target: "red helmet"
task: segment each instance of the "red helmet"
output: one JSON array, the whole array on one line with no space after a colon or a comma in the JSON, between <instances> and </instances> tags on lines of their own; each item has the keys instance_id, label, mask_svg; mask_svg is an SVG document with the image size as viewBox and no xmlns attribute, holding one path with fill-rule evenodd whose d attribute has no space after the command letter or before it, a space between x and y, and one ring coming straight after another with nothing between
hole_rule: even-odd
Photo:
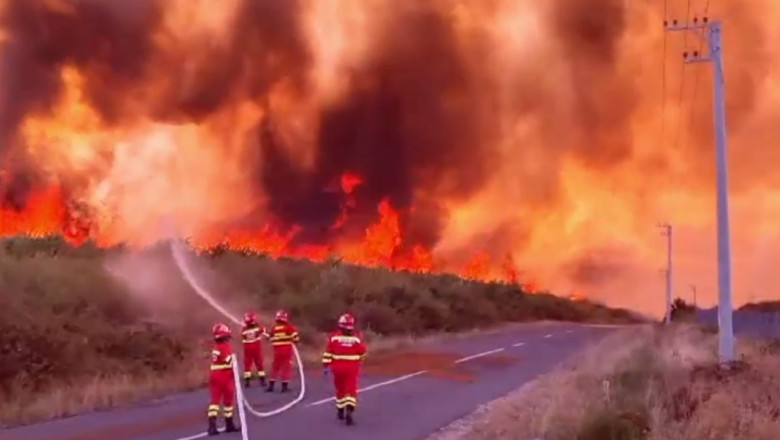
<instances>
[{"instance_id":1,"label":"red helmet","mask_svg":"<svg viewBox=\"0 0 780 440\"><path fill-rule=\"evenodd\" d=\"M354 330L355 326L355 320L354 316L349 313L345 313L340 316L338 320L338 324L339 328L346 330Z\"/></svg>"},{"instance_id":2,"label":"red helmet","mask_svg":"<svg viewBox=\"0 0 780 440\"><path fill-rule=\"evenodd\" d=\"M278 310L275 315L275 319L276 321L287 322L289 318L288 313L284 310Z\"/></svg>"},{"instance_id":3,"label":"red helmet","mask_svg":"<svg viewBox=\"0 0 780 440\"><path fill-rule=\"evenodd\" d=\"M257 313L253 312L249 312L245 313L244 318L245 323L256 323L258 318Z\"/></svg>"},{"instance_id":4,"label":"red helmet","mask_svg":"<svg viewBox=\"0 0 780 440\"><path fill-rule=\"evenodd\" d=\"M212 332L215 338L231 337L231 331L230 327L223 323L218 323L214 325Z\"/></svg>"}]
</instances>

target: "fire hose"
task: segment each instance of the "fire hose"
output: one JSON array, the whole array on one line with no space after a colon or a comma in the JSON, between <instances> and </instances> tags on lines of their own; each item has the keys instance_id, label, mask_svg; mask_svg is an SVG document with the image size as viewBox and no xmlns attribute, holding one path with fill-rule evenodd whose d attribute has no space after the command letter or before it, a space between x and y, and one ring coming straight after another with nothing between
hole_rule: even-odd
<instances>
[{"instance_id":1,"label":"fire hose","mask_svg":"<svg viewBox=\"0 0 780 440\"><path fill-rule=\"evenodd\" d=\"M305 396L306 384L304 371L299 352L296 346L293 345L294 354L300 379L300 390L298 396L288 403L276 409L265 412L259 411L252 407L242 390L240 382L238 379L238 370L237 363L234 361L234 373L235 379L240 396L243 405L239 405L240 416L245 425L245 419L243 411L244 407L254 416L260 418L270 417L285 412L303 400ZM199 282L187 265L185 260L183 247L181 243L172 241L171 246L172 254L179 270L195 292L217 311L234 323L239 326L243 323L238 319L219 304Z\"/></svg>"}]
</instances>

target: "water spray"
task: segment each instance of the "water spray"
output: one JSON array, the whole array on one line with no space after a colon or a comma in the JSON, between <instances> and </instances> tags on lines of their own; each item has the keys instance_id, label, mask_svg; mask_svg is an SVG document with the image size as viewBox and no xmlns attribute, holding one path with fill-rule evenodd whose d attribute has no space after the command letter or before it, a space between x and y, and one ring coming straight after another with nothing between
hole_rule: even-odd
<instances>
[{"instance_id":1,"label":"water spray","mask_svg":"<svg viewBox=\"0 0 780 440\"><path fill-rule=\"evenodd\" d=\"M171 241L171 251L177 266L184 278L189 284L195 292L217 311L236 325L241 326L242 322L228 311L202 286L186 263L184 246L179 242L175 241ZM294 344L293 349L296 360L300 381L300 390L297 397L283 406L273 410L265 412L259 411L253 408L246 398L244 394L239 380L237 363L234 363L234 374L240 399L244 404L239 408L243 426L247 425L244 417L243 410L244 406L248 412L254 416L260 418L270 417L285 412L303 400L305 396L306 386L305 376L299 352Z\"/></svg>"}]
</instances>

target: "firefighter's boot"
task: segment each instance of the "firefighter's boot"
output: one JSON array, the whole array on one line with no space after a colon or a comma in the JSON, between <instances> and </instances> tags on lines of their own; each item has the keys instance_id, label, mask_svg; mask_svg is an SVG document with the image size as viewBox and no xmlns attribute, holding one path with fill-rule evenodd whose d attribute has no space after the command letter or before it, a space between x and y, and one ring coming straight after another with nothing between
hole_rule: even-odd
<instances>
[{"instance_id":1,"label":"firefighter's boot","mask_svg":"<svg viewBox=\"0 0 780 440\"><path fill-rule=\"evenodd\" d=\"M354 407L349 405L346 409L346 417L345 415L346 420L346 424L350 426L355 424L354 419L354 414L353 416L354 411Z\"/></svg>"},{"instance_id":2,"label":"firefighter's boot","mask_svg":"<svg viewBox=\"0 0 780 440\"><path fill-rule=\"evenodd\" d=\"M245 377L244 380L244 386L245 388L249 388L250 386L251 378L249 377Z\"/></svg>"},{"instance_id":3,"label":"firefighter's boot","mask_svg":"<svg viewBox=\"0 0 780 440\"><path fill-rule=\"evenodd\" d=\"M211 436L218 435L219 431L217 430L216 421L216 417L209 417L208 420L208 424L207 435Z\"/></svg>"},{"instance_id":4,"label":"firefighter's boot","mask_svg":"<svg viewBox=\"0 0 780 440\"><path fill-rule=\"evenodd\" d=\"M266 389L266 392L274 392L275 382L274 380L270 380Z\"/></svg>"},{"instance_id":5,"label":"firefighter's boot","mask_svg":"<svg viewBox=\"0 0 780 440\"><path fill-rule=\"evenodd\" d=\"M344 420L345 416L345 412L344 408L338 408L337 411L337 416L338 420Z\"/></svg>"},{"instance_id":6,"label":"firefighter's boot","mask_svg":"<svg viewBox=\"0 0 780 440\"><path fill-rule=\"evenodd\" d=\"M287 382L282 382L281 387L281 392L285 393L289 391L289 383Z\"/></svg>"},{"instance_id":7,"label":"firefighter's boot","mask_svg":"<svg viewBox=\"0 0 780 440\"><path fill-rule=\"evenodd\" d=\"M266 379L265 375L261 375L260 377L259 375L259 381L261 386L265 387L266 385Z\"/></svg>"},{"instance_id":8,"label":"firefighter's boot","mask_svg":"<svg viewBox=\"0 0 780 440\"><path fill-rule=\"evenodd\" d=\"M226 418L225 419L225 425L226 427L225 432L237 432L240 430L235 426L233 417L228 417Z\"/></svg>"}]
</instances>

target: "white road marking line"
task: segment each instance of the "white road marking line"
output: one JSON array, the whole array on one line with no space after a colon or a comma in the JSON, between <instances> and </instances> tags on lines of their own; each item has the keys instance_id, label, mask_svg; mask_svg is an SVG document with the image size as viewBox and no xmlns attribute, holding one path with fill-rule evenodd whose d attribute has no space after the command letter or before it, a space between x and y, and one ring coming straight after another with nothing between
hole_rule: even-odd
<instances>
[{"instance_id":1,"label":"white road marking line","mask_svg":"<svg viewBox=\"0 0 780 440\"><path fill-rule=\"evenodd\" d=\"M202 434L192 435L194 436L185 437L177 439L175 440L194 440L200 438L206 437L207 435L207 433L200 433Z\"/></svg>"},{"instance_id":2,"label":"white road marking line","mask_svg":"<svg viewBox=\"0 0 780 440\"><path fill-rule=\"evenodd\" d=\"M523 342L519 342L514 344L513 343L512 347L519 347L525 345L525 343Z\"/></svg>"},{"instance_id":3,"label":"white road marking line","mask_svg":"<svg viewBox=\"0 0 780 440\"><path fill-rule=\"evenodd\" d=\"M417 372L398 377L390 380L373 384L361 389L358 389L358 393L362 393L396 383L407 380L420 375L427 373L427 370L423 370ZM307 407L311 407L321 405L335 400L334 396L327 398L323 399L308 404Z\"/></svg>"},{"instance_id":4,"label":"white road marking line","mask_svg":"<svg viewBox=\"0 0 780 440\"><path fill-rule=\"evenodd\" d=\"M554 335L552 334L548 334L543 337L545 338L550 338Z\"/></svg>"},{"instance_id":5,"label":"white road marking line","mask_svg":"<svg viewBox=\"0 0 780 440\"><path fill-rule=\"evenodd\" d=\"M365 388L358 390L359 394L365 392L382 387L404 381L428 372L427 370L424 370L402 376L386 381L373 384ZM481 357L500 352L505 350L505 347L496 349L468 356L454 361L455 364L464 362ZM317 406L336 400L332 397L322 399L308 404L307 407Z\"/></svg>"},{"instance_id":6,"label":"white road marking line","mask_svg":"<svg viewBox=\"0 0 780 440\"><path fill-rule=\"evenodd\" d=\"M496 353L501 352L505 350L505 348L498 348L500 349L496 349L480 353L462 358L455 361L454 363L457 364L468 361L474 359L490 355Z\"/></svg>"}]
</instances>

